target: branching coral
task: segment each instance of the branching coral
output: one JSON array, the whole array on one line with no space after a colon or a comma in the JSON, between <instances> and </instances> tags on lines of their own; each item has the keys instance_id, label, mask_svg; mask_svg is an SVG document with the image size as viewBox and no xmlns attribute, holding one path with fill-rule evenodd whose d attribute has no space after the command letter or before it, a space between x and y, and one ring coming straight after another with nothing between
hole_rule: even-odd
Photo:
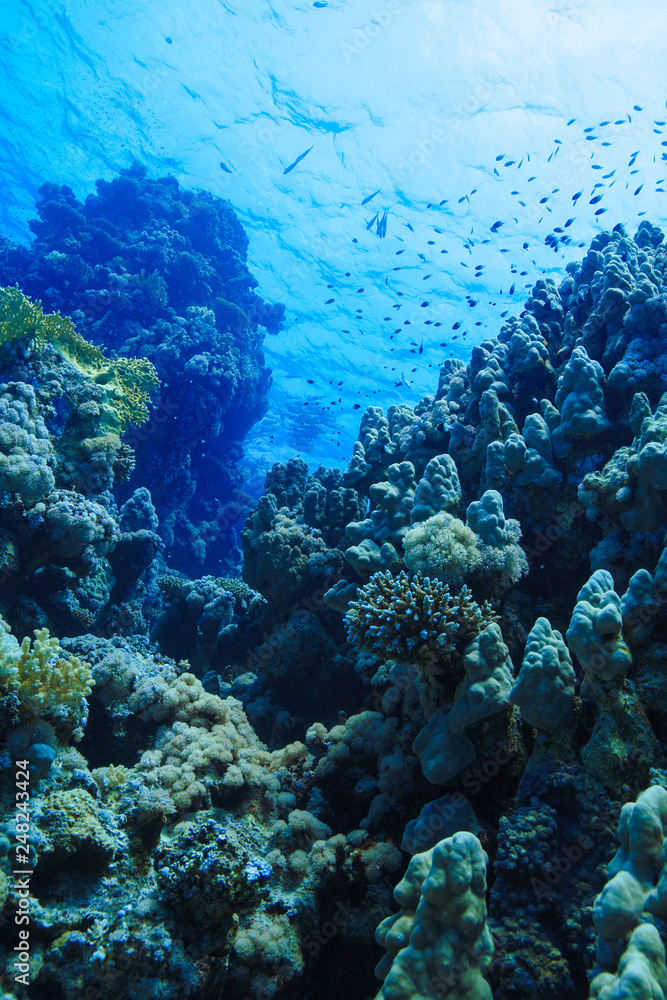
<instances>
[{"instance_id":1,"label":"branching coral","mask_svg":"<svg viewBox=\"0 0 667 1000\"><path fill-rule=\"evenodd\" d=\"M86 715L85 697L92 691L93 681L90 666L84 661L62 649L57 638L50 636L47 628L36 629L34 643L26 636L20 645L4 621L0 618L0 687L5 692L15 692L26 719L40 717L50 720L60 732L68 736L78 728Z\"/></svg>"},{"instance_id":2,"label":"branching coral","mask_svg":"<svg viewBox=\"0 0 667 1000\"><path fill-rule=\"evenodd\" d=\"M437 663L445 665L458 647L462 647L496 618L487 601L480 607L473 599L464 585L459 595L452 595L447 585L416 574L411 581L403 571L396 578L388 572L375 574L361 590L346 615L345 623L349 640L381 657L414 662L425 666Z\"/></svg>"}]
</instances>

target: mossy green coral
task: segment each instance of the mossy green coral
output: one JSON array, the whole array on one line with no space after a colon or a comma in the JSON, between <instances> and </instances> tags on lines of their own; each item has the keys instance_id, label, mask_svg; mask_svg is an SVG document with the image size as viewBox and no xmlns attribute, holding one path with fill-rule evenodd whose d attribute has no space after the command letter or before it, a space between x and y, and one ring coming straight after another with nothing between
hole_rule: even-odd
<instances>
[{"instance_id":1,"label":"mossy green coral","mask_svg":"<svg viewBox=\"0 0 667 1000\"><path fill-rule=\"evenodd\" d=\"M105 866L111 861L114 851L114 841L101 824L96 804L89 792L83 789L77 788L63 791L55 791L44 797L41 820L41 831L44 837L44 844L40 852L40 860L52 854L63 861L75 860L79 866L83 863L94 867Z\"/></svg>"},{"instance_id":2,"label":"mossy green coral","mask_svg":"<svg viewBox=\"0 0 667 1000\"><path fill-rule=\"evenodd\" d=\"M48 344L105 389L104 422L108 432L122 434L128 426L142 424L148 417L147 403L150 393L158 387L159 381L153 365L147 359L123 358L108 359L96 346L87 342L76 330L70 319L57 313L44 315L40 303L28 299L18 287L0 288L0 345L21 339L32 340L40 351Z\"/></svg>"}]
</instances>

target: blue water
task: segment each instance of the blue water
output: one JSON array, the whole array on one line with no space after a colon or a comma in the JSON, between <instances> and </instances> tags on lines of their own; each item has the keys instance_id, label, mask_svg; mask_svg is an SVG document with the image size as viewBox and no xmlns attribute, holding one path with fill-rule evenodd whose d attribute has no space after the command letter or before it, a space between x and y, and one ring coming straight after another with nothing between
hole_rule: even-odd
<instances>
[{"instance_id":1,"label":"blue water","mask_svg":"<svg viewBox=\"0 0 667 1000\"><path fill-rule=\"evenodd\" d=\"M172 173L186 188L199 186L232 201L250 237L249 262L265 298L287 304L287 322L280 336L266 338L266 357L274 373L270 412L248 436L247 458L259 481L269 462L300 453L311 463L345 464L358 428L357 403L416 402L435 387L438 363L448 355L467 358L470 345L498 332L503 310L519 311L524 291L542 272L559 276L598 230L622 221L633 231L644 214L658 225L664 214L665 94L658 86L665 62L664 8L660 2L503 2L496 4L427 0L335 0L326 4L203 0L190 6L166 0L109 2L11 0L0 5L1 132L2 136L0 232L26 243L37 189L46 180L69 185L83 199L98 177L110 178L136 158L155 176ZM385 238L365 225L387 211ZM556 226L572 243L544 244ZM311 151L287 174L283 170L312 145Z\"/></svg>"}]
</instances>

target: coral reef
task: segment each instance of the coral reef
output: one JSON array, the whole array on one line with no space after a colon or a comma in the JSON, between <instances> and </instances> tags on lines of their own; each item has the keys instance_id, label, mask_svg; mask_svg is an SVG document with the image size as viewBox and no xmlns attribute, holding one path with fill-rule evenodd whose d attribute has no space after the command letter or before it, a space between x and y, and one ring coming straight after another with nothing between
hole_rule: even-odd
<instances>
[{"instance_id":1,"label":"coral reef","mask_svg":"<svg viewBox=\"0 0 667 1000\"><path fill-rule=\"evenodd\" d=\"M664 959L667 802L667 525L664 240L644 221L633 240L620 229L600 235L560 281L538 277L523 311L471 350L469 362L446 360L433 392L413 406L367 407L346 469L309 468L300 457L271 466L257 502L243 494L242 437L268 406L262 337L279 329L282 310L260 300L246 265L247 239L230 205L134 166L81 202L67 188L43 187L30 249L0 243L0 682L0 987L9 1000L19 997L11 972L20 914L30 911L30 996L195 1000L306 997L472 997L517 1000L663 996L667 987ZM15 878L20 858L31 866L28 895ZM368 952L375 929L386 956ZM30 799L29 830L17 793Z\"/></svg>"}]
</instances>

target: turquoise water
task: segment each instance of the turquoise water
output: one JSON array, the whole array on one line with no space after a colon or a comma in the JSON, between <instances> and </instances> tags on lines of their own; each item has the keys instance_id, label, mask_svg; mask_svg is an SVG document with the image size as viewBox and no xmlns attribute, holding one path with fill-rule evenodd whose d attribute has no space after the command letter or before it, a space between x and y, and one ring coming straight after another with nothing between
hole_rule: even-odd
<instances>
[{"instance_id":1,"label":"turquoise water","mask_svg":"<svg viewBox=\"0 0 667 1000\"><path fill-rule=\"evenodd\" d=\"M308 0L0 2L0 1000L384 1000L577 1000L667 996L665 879L667 875L667 224L667 18L663 2L606 0Z\"/></svg>"},{"instance_id":2,"label":"turquoise water","mask_svg":"<svg viewBox=\"0 0 667 1000\"><path fill-rule=\"evenodd\" d=\"M659 223L664 204L660 181L667 173L660 122L667 116L660 80L664 63L664 14L660 2L474 3L383 0L326 3L200 2L192 8L170 2L14 2L1 4L2 137L0 231L25 240L38 186L46 180L69 185L81 199L99 176L110 178L137 157L154 176L173 174L185 187L200 186L232 201L250 237L249 263L266 298L286 302L288 323L280 337L266 339L266 356L274 375L270 413L249 436L248 457L258 467L298 452L312 463L342 464L359 427L354 402L414 402L433 389L438 363L447 355L467 359L469 345L497 332L503 310L515 308L538 273L559 275L609 219L633 225L643 214ZM544 238L572 217L571 243L552 250ZM385 238L365 228L376 212L388 212ZM287 175L283 170L312 145L310 153ZM389 333L404 325L390 344Z\"/></svg>"}]
</instances>

